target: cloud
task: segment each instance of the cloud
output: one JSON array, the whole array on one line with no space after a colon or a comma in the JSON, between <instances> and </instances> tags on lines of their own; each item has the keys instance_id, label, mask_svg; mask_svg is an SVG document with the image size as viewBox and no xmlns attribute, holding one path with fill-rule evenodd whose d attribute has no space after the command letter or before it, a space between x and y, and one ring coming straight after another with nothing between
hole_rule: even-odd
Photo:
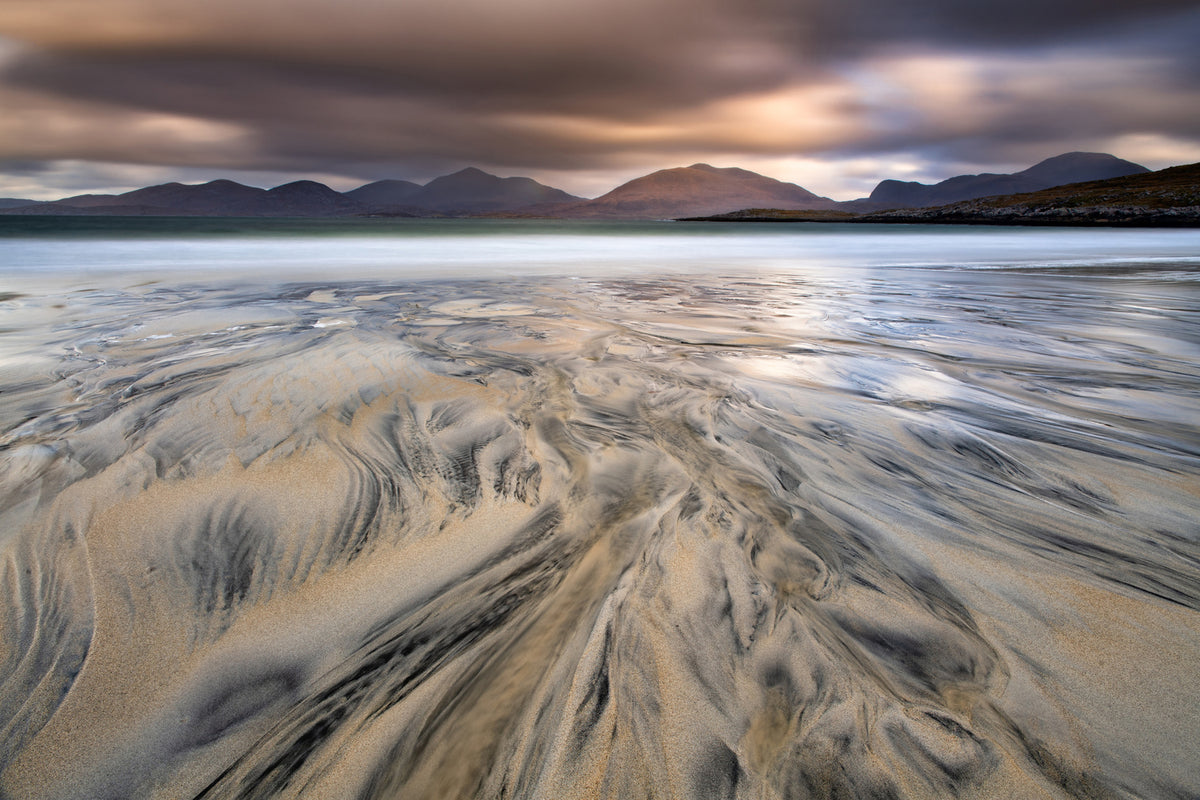
<instances>
[{"instance_id":1,"label":"cloud","mask_svg":"<svg viewBox=\"0 0 1200 800\"><path fill-rule=\"evenodd\" d=\"M1200 89L1172 85L1170 61L1155 55L1099 58L1085 50L1053 49L1031 54L921 53L866 60L856 67L860 81L871 86L877 96L869 104L875 121L870 132L854 141L853 149L907 149L947 142L969 149L977 143L991 146L1022 145L1031 141L1107 137L1142 128L1172 130L1200 136L1200 119L1190 110L1200 106Z\"/></svg>"},{"instance_id":2,"label":"cloud","mask_svg":"<svg viewBox=\"0 0 1200 800\"><path fill-rule=\"evenodd\" d=\"M1189 0L1149 0L1141 3L1071 0L925 0L917 6L862 0L452 0L436 4L382 0L6 0L0 7L0 94L0 160L85 160L374 177L427 177L466 165L533 174L597 174L673 165L693 156L721 162L802 163L963 164L1034 158L1110 142L1169 141L1173 153L1200 153L1200 134L1195 116L1200 15Z\"/></svg>"},{"instance_id":3,"label":"cloud","mask_svg":"<svg viewBox=\"0 0 1200 800\"><path fill-rule=\"evenodd\" d=\"M220 163L233 164L248 155L250 134L243 128L233 123L196 116L149 110L133 110L82 99L54 97L32 91L0 86L0 106L6 110L0 118L0 144L7 144L10 151L0 157L13 158L12 150L17 150L17 160L24 161L67 157L119 161L132 152L143 162L164 164L185 163L201 153Z\"/></svg>"},{"instance_id":4,"label":"cloud","mask_svg":"<svg viewBox=\"0 0 1200 800\"><path fill-rule=\"evenodd\" d=\"M62 78L85 79L75 91L119 93L124 101L152 101L167 77L194 87L197 71L210 64L225 72L235 70L272 75L337 84L367 91L434 100L452 99L457 106L478 109L602 110L610 114L635 113L649 103L688 104L770 83L788 58L777 45L764 40L711 0L614 0L569 4L543 0L503 3L462 0L438 4L296 0L285 5L265 1L186 3L168 0L149 3L114 0L40 0L35 4L14 0L18 10L4 9L23 24L0 22L0 30L35 47L50 59L30 58L16 68L17 79L64 89ZM110 73L118 82L86 78L89 68ZM729 59L720 54L740 48L752 58ZM225 84L236 100L237 84Z\"/></svg>"}]
</instances>

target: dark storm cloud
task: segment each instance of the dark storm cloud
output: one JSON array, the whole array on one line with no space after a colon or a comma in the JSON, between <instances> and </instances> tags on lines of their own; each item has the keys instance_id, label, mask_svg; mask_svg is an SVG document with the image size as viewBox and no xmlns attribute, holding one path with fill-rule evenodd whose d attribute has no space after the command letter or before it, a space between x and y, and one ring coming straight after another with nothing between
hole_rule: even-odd
<instances>
[{"instance_id":1,"label":"dark storm cloud","mask_svg":"<svg viewBox=\"0 0 1200 800\"><path fill-rule=\"evenodd\" d=\"M821 40L831 42L831 48L856 51L891 44L921 44L937 47L978 47L1017 48L1102 38L1107 40L1147 21L1193 12L1197 9L1193 0L1150 0L1134 3L1123 0L990 0L970 2L959 0L922 0L916 3L890 3L879 0L840 0L818 3L819 24L824 30ZM805 11L795 11L803 20ZM780 2L781 9L790 4Z\"/></svg>"},{"instance_id":2,"label":"dark storm cloud","mask_svg":"<svg viewBox=\"0 0 1200 800\"><path fill-rule=\"evenodd\" d=\"M449 0L438 4L371 0L212 0L203 4L173 0L6 0L0 11L0 99L19 119L0 124L0 159L79 158L367 175L381 165L418 170L471 163L529 169L602 168L632 161L670 164L685 153L764 155L864 154L909 151L969 160L990 152L1036 151L1136 134L1198 139L1194 91L1200 18L1193 1L1153 0L1136 4L1071 0L893 3L876 0L591 0L584 2Z\"/></svg>"},{"instance_id":3,"label":"dark storm cloud","mask_svg":"<svg viewBox=\"0 0 1200 800\"><path fill-rule=\"evenodd\" d=\"M16 79L30 85L54 84L54 89L92 95L116 94L161 103L161 85L181 76L183 90L197 89L195 77L209 65L248 71L252 90L262 79L254 71L285 75L300 85L340 83L343 89L445 99L475 107L599 108L606 113L632 113L652 102L697 103L711 97L753 89L784 78L791 67L781 49L713 2L680 3L670 0L568 4L537 2L509 4L458 2L426 7L393 3L298 2L284 6L269 2L209 3L198 9L166 2L176 12L153 24L99 27L95 36L72 30L31 30L27 39L40 46L42 59L32 55L16 67ZM754 48L756 57L741 63L709 62L717 47ZM219 74L200 80L224 91L226 100L236 106L243 88ZM116 9L142 6L111 0Z\"/></svg>"}]
</instances>

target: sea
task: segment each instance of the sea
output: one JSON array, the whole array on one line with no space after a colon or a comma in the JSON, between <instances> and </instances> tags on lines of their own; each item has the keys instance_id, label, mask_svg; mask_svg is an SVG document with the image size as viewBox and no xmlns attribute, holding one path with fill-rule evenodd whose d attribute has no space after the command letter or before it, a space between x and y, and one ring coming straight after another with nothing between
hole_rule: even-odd
<instances>
[{"instance_id":1,"label":"sea","mask_svg":"<svg viewBox=\"0 0 1200 800\"><path fill-rule=\"evenodd\" d=\"M296 220L0 217L0 798L143 798L1200 798L1200 230L511 220Z\"/></svg>"}]
</instances>

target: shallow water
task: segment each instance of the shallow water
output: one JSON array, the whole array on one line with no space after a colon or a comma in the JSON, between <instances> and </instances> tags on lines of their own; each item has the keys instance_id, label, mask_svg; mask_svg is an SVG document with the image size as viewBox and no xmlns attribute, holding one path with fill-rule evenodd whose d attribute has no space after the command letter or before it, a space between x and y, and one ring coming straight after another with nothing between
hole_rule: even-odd
<instances>
[{"instance_id":1,"label":"shallow water","mask_svg":"<svg viewBox=\"0 0 1200 800\"><path fill-rule=\"evenodd\" d=\"M1200 315L1200 250L1192 232L959 232L730 229L512 227L463 238L458 228L415 234L398 236L160 238L24 237L0 243L10 268L0 298L0 586L0 796L16 798L451 797L1194 797L1200 794Z\"/></svg>"}]
</instances>

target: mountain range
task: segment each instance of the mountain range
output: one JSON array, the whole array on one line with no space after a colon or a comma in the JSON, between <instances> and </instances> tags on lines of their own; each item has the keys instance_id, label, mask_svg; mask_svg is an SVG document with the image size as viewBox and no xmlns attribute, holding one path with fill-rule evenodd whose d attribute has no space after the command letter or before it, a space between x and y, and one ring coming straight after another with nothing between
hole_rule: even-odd
<instances>
[{"instance_id":1,"label":"mountain range","mask_svg":"<svg viewBox=\"0 0 1200 800\"><path fill-rule=\"evenodd\" d=\"M850 221L953 224L1113 226L1194 227L1200 225L1200 163L1102 180L1079 182L1029 192L965 200L930 208L903 209L858 216Z\"/></svg>"},{"instance_id":2,"label":"mountain range","mask_svg":"<svg viewBox=\"0 0 1200 800\"><path fill-rule=\"evenodd\" d=\"M390 208L400 213L419 215L421 211L433 211L446 213L476 213L496 211L510 211L541 204L574 203L584 199L524 177L500 178L473 167L435 179L423 186L408 181L384 180L371 183L345 193L350 198L379 213Z\"/></svg>"},{"instance_id":3,"label":"mountain range","mask_svg":"<svg viewBox=\"0 0 1200 800\"><path fill-rule=\"evenodd\" d=\"M817 195L793 183L782 182L741 168L719 168L704 164L660 170L628 182L595 199L583 199L524 177L501 178L471 167L421 185L403 180L382 180L342 193L314 181L299 181L268 189L250 187L225 179L198 185L170 183L113 195L81 195L48 202L0 198L0 214L277 217L389 216L398 217L465 216L532 216L583 219L665 219L717 215L748 208L805 209L829 213L878 211L891 208L922 208L998 194L1034 191L1066 183L1097 180L1148 172L1147 168L1104 153L1069 153L1046 160L1015 174L963 175L932 185L884 179L868 197L842 203Z\"/></svg>"},{"instance_id":4,"label":"mountain range","mask_svg":"<svg viewBox=\"0 0 1200 800\"><path fill-rule=\"evenodd\" d=\"M343 194L315 181L296 181L269 190L246 186L226 179L195 185L168 183L114 195L80 195L43 203L0 200L0 214L83 215L279 217L396 216L461 216L493 211L509 211L541 203L576 203L580 198L526 178L500 178L474 168L469 168L441 177L423 186L406 181L386 180L368 184Z\"/></svg>"},{"instance_id":5,"label":"mountain range","mask_svg":"<svg viewBox=\"0 0 1200 800\"><path fill-rule=\"evenodd\" d=\"M1074 152L1047 159L1025 170L1010 174L960 175L932 185L894 180L885 180L879 183L868 198L871 204L883 208L913 208L937 206L991 196L1032 192L1066 184L1107 179L1148 172L1146 167L1107 154Z\"/></svg>"}]
</instances>

